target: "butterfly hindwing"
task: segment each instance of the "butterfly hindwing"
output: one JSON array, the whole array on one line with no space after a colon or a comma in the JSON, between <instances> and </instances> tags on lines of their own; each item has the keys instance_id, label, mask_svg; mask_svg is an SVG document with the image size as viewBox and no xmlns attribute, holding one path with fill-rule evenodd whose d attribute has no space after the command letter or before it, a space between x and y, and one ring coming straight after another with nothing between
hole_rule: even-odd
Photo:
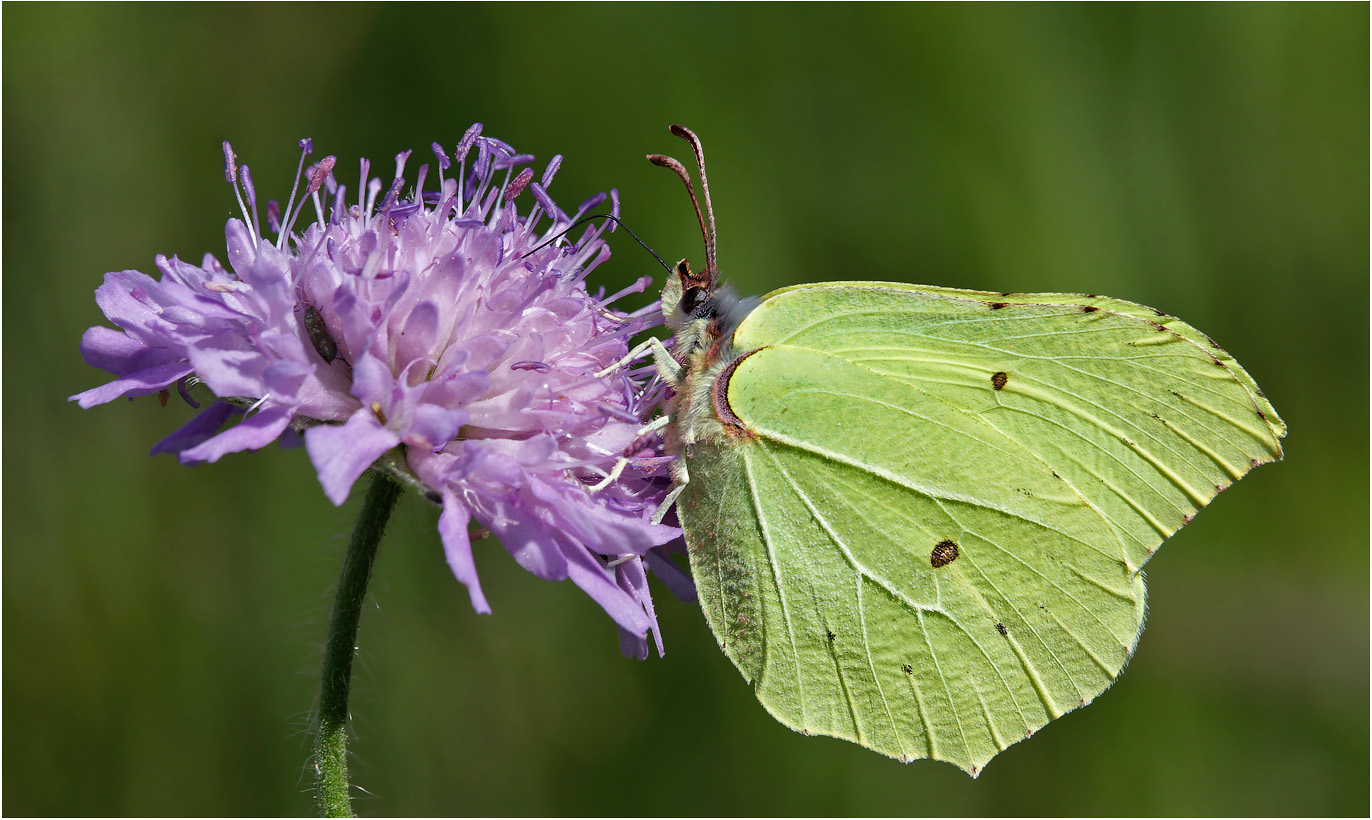
<instances>
[{"instance_id":1,"label":"butterfly hindwing","mask_svg":"<svg viewBox=\"0 0 1372 820\"><path fill-rule=\"evenodd\" d=\"M736 392L758 397L730 399L757 436L721 452L701 446L691 458L695 475L679 503L687 533L717 532L727 519L728 533L699 538L710 546L692 552L693 570L717 637L756 687L759 698L781 721L803 732L844 737L895 757L944 759L975 772L996 752L1101 692L1122 667L1135 642L1143 611L1142 583L1106 524L1050 471L975 419L898 382L873 375L827 354L779 345L746 358L734 374ZM929 445L925 426L950 438L941 448ZM701 551L717 556L707 568Z\"/></svg>"},{"instance_id":2,"label":"butterfly hindwing","mask_svg":"<svg viewBox=\"0 0 1372 820\"><path fill-rule=\"evenodd\" d=\"M695 445L680 508L697 585L715 635L776 718L798 730L847 738L897 758L944 758L975 774L995 753L1104 691L1128 660L1144 618L1143 564L1161 542L1226 485L1257 463L1279 457L1278 418L1228 355L1135 310L1115 310L1053 294L1000 303L961 292L872 283L836 283L779 291L749 315L733 335L737 349L753 351L730 371L723 395L747 434Z\"/></svg>"}]
</instances>

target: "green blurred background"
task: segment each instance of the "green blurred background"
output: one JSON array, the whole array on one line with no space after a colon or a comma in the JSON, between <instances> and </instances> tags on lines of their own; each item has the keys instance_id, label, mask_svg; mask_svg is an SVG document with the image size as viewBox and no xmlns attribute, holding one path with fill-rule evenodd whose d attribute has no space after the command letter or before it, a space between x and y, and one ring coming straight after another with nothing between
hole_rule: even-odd
<instances>
[{"instance_id":1,"label":"green blurred background","mask_svg":"<svg viewBox=\"0 0 1372 820\"><path fill-rule=\"evenodd\" d=\"M682 121L702 135L709 152L724 274L744 291L837 278L893 279L990 290L1097 292L1157 306L1207 331L1249 368L1291 426L1287 462L1258 470L1181 532L1150 565L1150 623L1128 673L1103 698L1002 754L976 782L945 763L899 764L835 740L803 738L772 722L713 643L699 610L658 589L668 656L641 662L621 658L611 622L575 587L533 579L489 541L476 557L495 615L477 618L444 563L431 507L407 498L380 556L357 669L354 775L362 814L858 815L1035 814L1365 815L1369 812L1368 249L1368 5L968 6L845 5L81 6L6 4L3 16L4 337L3 808L5 814L297 815L310 813L307 725L330 594L357 500L338 510L325 500L303 452L269 449L190 469L147 451L192 412L148 399L82 411L64 399L107 379L77 355L81 331L103 321L91 297L105 270L152 270L153 253L223 256L223 222L236 212L218 144L230 138L264 197L288 195L301 136L351 169L364 154L384 173L399 150L454 143L473 120L523 151L568 156L552 192L565 206L617 186L629 224L667 259L702 256L694 219L677 180L642 159L647 152L687 153L665 126ZM623 240L595 277L611 290L655 268L647 253Z\"/></svg>"}]
</instances>

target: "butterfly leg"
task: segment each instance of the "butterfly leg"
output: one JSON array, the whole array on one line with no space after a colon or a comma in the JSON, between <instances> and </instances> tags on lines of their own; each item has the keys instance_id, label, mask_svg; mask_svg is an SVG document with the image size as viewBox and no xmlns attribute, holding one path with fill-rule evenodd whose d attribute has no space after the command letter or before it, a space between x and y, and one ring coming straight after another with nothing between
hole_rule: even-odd
<instances>
[{"instance_id":1,"label":"butterfly leg","mask_svg":"<svg viewBox=\"0 0 1372 820\"><path fill-rule=\"evenodd\" d=\"M619 478L626 466L631 462L631 458L627 456L620 456L609 474L599 482L588 487L588 491L594 493L602 490L614 481ZM636 442L644 435L655 432L667 426L670 422L670 416L660 416L638 430L636 436Z\"/></svg>"},{"instance_id":2,"label":"butterfly leg","mask_svg":"<svg viewBox=\"0 0 1372 820\"><path fill-rule=\"evenodd\" d=\"M619 457L611 471L600 481L593 485L587 487L588 492L595 493L600 491L619 478L630 459L626 457Z\"/></svg>"},{"instance_id":3,"label":"butterfly leg","mask_svg":"<svg viewBox=\"0 0 1372 820\"><path fill-rule=\"evenodd\" d=\"M593 374L593 378L602 378L630 363L642 357L643 354L652 350L653 344L661 345L660 341L653 337L635 346L623 357L600 371Z\"/></svg>"},{"instance_id":4,"label":"butterfly leg","mask_svg":"<svg viewBox=\"0 0 1372 820\"><path fill-rule=\"evenodd\" d=\"M651 352L659 374L667 382L674 385L679 384L684 376L685 371L658 338L652 337L630 350L625 356L608 367L594 374L594 378L601 378L639 358L646 352Z\"/></svg>"},{"instance_id":5,"label":"butterfly leg","mask_svg":"<svg viewBox=\"0 0 1372 820\"><path fill-rule=\"evenodd\" d=\"M673 487L655 511L651 519L652 524L660 524L674 504L676 500L689 481L688 471L684 460L679 458L672 463Z\"/></svg>"}]
</instances>

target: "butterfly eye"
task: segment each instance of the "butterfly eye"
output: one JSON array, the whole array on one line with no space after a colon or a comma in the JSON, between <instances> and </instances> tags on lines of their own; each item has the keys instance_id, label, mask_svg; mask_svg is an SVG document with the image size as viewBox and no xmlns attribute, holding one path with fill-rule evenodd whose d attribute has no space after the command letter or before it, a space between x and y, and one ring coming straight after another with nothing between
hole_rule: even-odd
<instances>
[{"instance_id":1,"label":"butterfly eye","mask_svg":"<svg viewBox=\"0 0 1372 820\"><path fill-rule=\"evenodd\" d=\"M685 291L682 297L680 305L682 311L687 314L694 316L697 310L706 300L707 293L705 289L701 287L691 287Z\"/></svg>"}]
</instances>

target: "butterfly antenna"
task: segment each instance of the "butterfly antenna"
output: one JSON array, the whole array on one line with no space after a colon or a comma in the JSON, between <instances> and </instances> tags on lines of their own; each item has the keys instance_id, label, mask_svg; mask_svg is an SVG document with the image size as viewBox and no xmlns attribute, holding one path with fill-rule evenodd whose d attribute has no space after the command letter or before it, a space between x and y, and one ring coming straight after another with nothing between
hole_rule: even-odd
<instances>
[{"instance_id":1,"label":"butterfly antenna","mask_svg":"<svg viewBox=\"0 0 1372 820\"><path fill-rule=\"evenodd\" d=\"M596 219L604 219L609 220L625 230L631 237L654 257L670 274L674 269L639 237L619 218L609 214L597 214L584 217L530 250L519 254L519 258L527 257L562 238L577 228Z\"/></svg>"},{"instance_id":2,"label":"butterfly antenna","mask_svg":"<svg viewBox=\"0 0 1372 820\"><path fill-rule=\"evenodd\" d=\"M699 140L690 130L678 125L674 125L670 127L673 134L686 140L692 145L702 177L702 186L706 207L703 213L694 191L688 172L678 160L665 155L651 154L646 157L654 164L674 171L683 182L687 190L697 216L706 251L706 267L704 273L699 276L707 290L712 287L717 278L716 257L715 224L708 193L708 185L705 179L703 153Z\"/></svg>"},{"instance_id":3,"label":"butterfly antenna","mask_svg":"<svg viewBox=\"0 0 1372 820\"><path fill-rule=\"evenodd\" d=\"M673 125L669 127L673 134L687 141L693 149L701 179L702 196L705 204L705 215L708 222L708 230L702 222L702 229L706 245L707 261L706 267L711 283L715 281L718 272L716 252L717 242L716 225L709 193L703 148L700 140L691 130L681 125ZM696 210L699 216L699 205Z\"/></svg>"}]
</instances>

